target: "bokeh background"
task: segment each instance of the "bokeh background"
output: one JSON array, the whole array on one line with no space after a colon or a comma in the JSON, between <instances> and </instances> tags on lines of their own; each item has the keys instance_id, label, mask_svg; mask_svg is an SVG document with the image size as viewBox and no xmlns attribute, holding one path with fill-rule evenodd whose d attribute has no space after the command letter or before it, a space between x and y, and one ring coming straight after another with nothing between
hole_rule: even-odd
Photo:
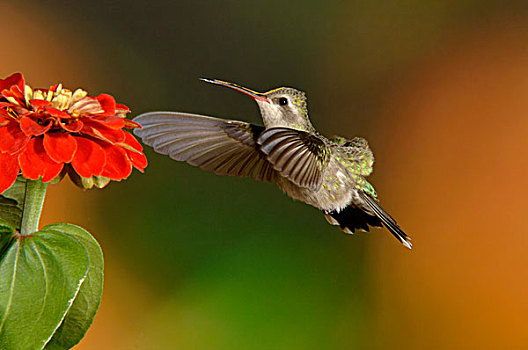
<instances>
[{"instance_id":1,"label":"bokeh background","mask_svg":"<svg viewBox=\"0 0 528 350\"><path fill-rule=\"evenodd\" d=\"M367 137L377 158L373 180L383 204L412 236L415 249L407 251L384 230L350 236L327 224L319 211L285 197L274 185L212 175L147 151L150 163L144 176L136 171L125 183L113 183L103 191L81 192L66 181L50 188L42 224L60 221L74 222L90 230L100 241L106 258L104 299L94 324L77 349L469 349L528 349L528 233L526 228L528 184L528 4L523 1L443 0L310 1L304 0L278 1L38 1L0 1L2 41L0 76L21 70L31 86L44 87L60 81L69 88L83 87L93 94L107 91L132 108L133 115L152 110L178 110L259 122L257 105L242 94L202 83L198 77L220 78L263 91L279 86L292 86L307 92L313 124L323 133Z\"/></svg>"}]
</instances>

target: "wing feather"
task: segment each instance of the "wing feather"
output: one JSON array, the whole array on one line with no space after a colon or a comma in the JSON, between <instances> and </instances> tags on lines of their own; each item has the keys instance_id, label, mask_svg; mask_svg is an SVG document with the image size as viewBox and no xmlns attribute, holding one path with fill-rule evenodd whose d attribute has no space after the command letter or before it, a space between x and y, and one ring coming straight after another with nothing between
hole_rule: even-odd
<instances>
[{"instance_id":1,"label":"wing feather","mask_svg":"<svg viewBox=\"0 0 528 350\"><path fill-rule=\"evenodd\" d=\"M135 134L141 138L145 144L152 146L156 152L167 155L176 160L185 162L220 175L226 175L244 177L250 176L259 181L273 181L277 173L266 159L266 155L259 151L256 139L265 128L251 124L186 113L170 112L150 112L139 116L133 119L141 125L143 129L134 129Z\"/></svg>"},{"instance_id":2,"label":"wing feather","mask_svg":"<svg viewBox=\"0 0 528 350\"><path fill-rule=\"evenodd\" d=\"M315 190L319 189L322 183L324 170L328 162L328 156L329 150L323 140L316 136L303 131L286 128L271 128L262 132L256 141L260 146L260 150L267 155L267 159L280 174L299 186Z\"/></svg>"}]
</instances>

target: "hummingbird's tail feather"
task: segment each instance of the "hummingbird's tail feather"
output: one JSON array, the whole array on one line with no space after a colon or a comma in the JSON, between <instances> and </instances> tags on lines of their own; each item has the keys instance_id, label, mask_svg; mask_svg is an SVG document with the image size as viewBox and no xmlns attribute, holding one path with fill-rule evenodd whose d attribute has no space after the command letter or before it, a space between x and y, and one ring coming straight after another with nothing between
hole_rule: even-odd
<instances>
[{"instance_id":1,"label":"hummingbird's tail feather","mask_svg":"<svg viewBox=\"0 0 528 350\"><path fill-rule=\"evenodd\" d=\"M390 232L405 246L410 249L412 248L411 238L406 234L392 217L372 198L367 194L361 191L358 191L360 197L363 201L368 209L370 209Z\"/></svg>"},{"instance_id":2,"label":"hummingbird's tail feather","mask_svg":"<svg viewBox=\"0 0 528 350\"><path fill-rule=\"evenodd\" d=\"M328 222L333 225L339 225L342 230L347 233L353 234L357 229L368 232L369 230L369 226L382 227L381 220L376 216L370 215L360 208L350 205L339 211L335 211L324 212L325 217Z\"/></svg>"},{"instance_id":3,"label":"hummingbird's tail feather","mask_svg":"<svg viewBox=\"0 0 528 350\"><path fill-rule=\"evenodd\" d=\"M360 196L365 204L365 209L351 204L340 211L324 211L325 217L330 224L335 225L339 225L342 230L347 233L352 234L358 229L364 231L369 231L369 226L376 227L380 227L384 226L407 248L412 249L411 239L403 231L392 217L373 199L365 193L360 192ZM367 208L369 212L365 211Z\"/></svg>"}]
</instances>

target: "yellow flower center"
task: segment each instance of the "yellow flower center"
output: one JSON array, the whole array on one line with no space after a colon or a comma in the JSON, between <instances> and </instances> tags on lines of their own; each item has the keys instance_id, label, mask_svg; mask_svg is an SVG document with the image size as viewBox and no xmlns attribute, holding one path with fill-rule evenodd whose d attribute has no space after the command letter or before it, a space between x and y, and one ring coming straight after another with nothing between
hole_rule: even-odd
<instances>
[{"instance_id":1,"label":"yellow flower center","mask_svg":"<svg viewBox=\"0 0 528 350\"><path fill-rule=\"evenodd\" d=\"M63 88L61 83L59 84L55 91L50 90L46 91L40 90L33 90L29 85L25 85L24 93L26 105L29 105L29 100L45 100L51 102L53 107L62 111L69 109L72 105L79 101L87 96L87 91L80 89L76 89L72 94L72 91L68 89Z\"/></svg>"}]
</instances>

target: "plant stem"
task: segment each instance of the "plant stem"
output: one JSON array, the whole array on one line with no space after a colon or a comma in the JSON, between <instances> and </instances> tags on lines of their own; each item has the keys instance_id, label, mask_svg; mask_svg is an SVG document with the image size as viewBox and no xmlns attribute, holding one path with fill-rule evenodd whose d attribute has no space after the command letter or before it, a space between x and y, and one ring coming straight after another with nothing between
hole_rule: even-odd
<instances>
[{"instance_id":1,"label":"plant stem","mask_svg":"<svg viewBox=\"0 0 528 350\"><path fill-rule=\"evenodd\" d=\"M30 235L38 231L38 226L46 192L47 184L42 182L39 180L28 180L26 182L26 186L24 204L21 226L21 235L25 236Z\"/></svg>"}]
</instances>

